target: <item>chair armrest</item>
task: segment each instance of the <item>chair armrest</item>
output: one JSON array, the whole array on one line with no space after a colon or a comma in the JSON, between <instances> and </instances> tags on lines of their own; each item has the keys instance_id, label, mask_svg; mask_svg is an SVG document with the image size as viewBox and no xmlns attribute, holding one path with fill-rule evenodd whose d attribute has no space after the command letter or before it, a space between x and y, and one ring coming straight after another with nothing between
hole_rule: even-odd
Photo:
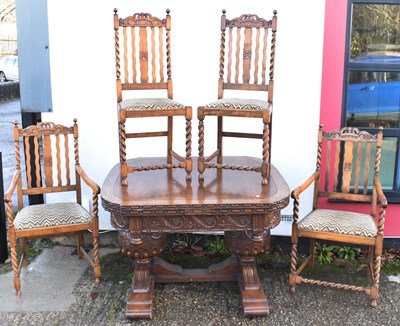
<instances>
[{"instance_id":1,"label":"chair armrest","mask_svg":"<svg viewBox=\"0 0 400 326\"><path fill-rule=\"evenodd\" d=\"M385 209L387 208L387 201L386 197L383 192L380 180L378 176L376 174L374 177L374 185L376 190L377 196L378 199L382 208Z\"/></svg>"},{"instance_id":2,"label":"chair armrest","mask_svg":"<svg viewBox=\"0 0 400 326\"><path fill-rule=\"evenodd\" d=\"M305 182L301 185L293 190L291 194L291 196L293 199L298 198L300 194L304 191L319 177L320 173L320 171L316 171L308 178L306 182Z\"/></svg>"},{"instance_id":3,"label":"chair armrest","mask_svg":"<svg viewBox=\"0 0 400 326\"><path fill-rule=\"evenodd\" d=\"M77 173L78 173L83 180L93 191L94 196L95 196L99 195L100 191L100 187L94 181L90 179L86 173L80 165L77 165L76 168Z\"/></svg>"},{"instance_id":4,"label":"chair armrest","mask_svg":"<svg viewBox=\"0 0 400 326\"><path fill-rule=\"evenodd\" d=\"M21 176L21 172L20 170L16 170L11 181L11 183L4 196L4 200L7 204L10 203L11 203L12 195L13 194L16 187L19 179Z\"/></svg>"}]
</instances>

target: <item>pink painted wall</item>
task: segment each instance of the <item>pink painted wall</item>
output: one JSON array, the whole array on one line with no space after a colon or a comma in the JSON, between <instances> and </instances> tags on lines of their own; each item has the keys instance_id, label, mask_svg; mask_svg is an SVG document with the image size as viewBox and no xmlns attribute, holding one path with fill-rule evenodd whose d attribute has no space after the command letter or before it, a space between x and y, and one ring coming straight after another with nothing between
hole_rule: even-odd
<instances>
[{"instance_id":1,"label":"pink painted wall","mask_svg":"<svg viewBox=\"0 0 400 326\"><path fill-rule=\"evenodd\" d=\"M342 101L344 61L346 38L347 0L326 0L325 7L325 23L324 38L322 79L321 102L320 121L324 126L325 131L340 128ZM384 232L385 236L400 237L400 208L400 204L389 204L386 213L385 231ZM320 203L320 208L331 208L362 211L369 214L370 205L360 204L330 203L325 201Z\"/></svg>"}]
</instances>

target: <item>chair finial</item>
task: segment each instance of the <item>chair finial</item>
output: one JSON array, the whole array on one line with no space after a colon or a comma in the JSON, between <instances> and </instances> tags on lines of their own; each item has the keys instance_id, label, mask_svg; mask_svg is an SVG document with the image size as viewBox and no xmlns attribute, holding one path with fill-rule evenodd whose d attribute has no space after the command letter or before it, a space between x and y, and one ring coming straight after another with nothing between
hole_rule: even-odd
<instances>
[{"instance_id":1,"label":"chair finial","mask_svg":"<svg viewBox=\"0 0 400 326\"><path fill-rule=\"evenodd\" d=\"M222 11L223 15L227 14L226 13L226 10L224 8Z\"/></svg>"},{"instance_id":2,"label":"chair finial","mask_svg":"<svg viewBox=\"0 0 400 326\"><path fill-rule=\"evenodd\" d=\"M170 14L170 9L166 9L167 16L168 15Z\"/></svg>"},{"instance_id":3,"label":"chair finial","mask_svg":"<svg viewBox=\"0 0 400 326\"><path fill-rule=\"evenodd\" d=\"M118 11L118 10L119 9L115 8L113 10L116 15Z\"/></svg>"},{"instance_id":4,"label":"chair finial","mask_svg":"<svg viewBox=\"0 0 400 326\"><path fill-rule=\"evenodd\" d=\"M277 12L276 8L273 12L274 16L278 15L277 14Z\"/></svg>"}]
</instances>

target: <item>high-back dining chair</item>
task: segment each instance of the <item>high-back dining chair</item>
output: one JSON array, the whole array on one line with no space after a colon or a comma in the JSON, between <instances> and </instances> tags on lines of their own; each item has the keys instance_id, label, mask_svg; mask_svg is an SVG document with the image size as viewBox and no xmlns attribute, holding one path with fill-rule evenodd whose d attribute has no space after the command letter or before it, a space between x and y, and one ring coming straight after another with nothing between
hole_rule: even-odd
<instances>
[{"instance_id":1,"label":"high-back dining chair","mask_svg":"<svg viewBox=\"0 0 400 326\"><path fill-rule=\"evenodd\" d=\"M26 244L27 240L58 237L63 236L77 236L77 246L79 259L86 258L94 270L97 285L100 281L99 236L98 205L99 186L89 177L79 163L78 129L77 120L74 118L74 123L71 127L49 122L41 122L23 129L18 128L18 122L14 122L14 136L16 168L11 184L5 195L8 223L8 230L14 279L14 285L17 296L21 295L20 273L23 266L27 266ZM27 198L31 195L40 195L49 196L60 193L71 193L71 201L55 202L33 205L29 205ZM86 210L82 205L82 184L86 185L92 192L92 203L90 211ZM93 258L84 249L84 237L83 232L88 230L91 232L93 237ZM16 215L14 209L12 198L15 191L17 192ZM20 262L19 264L17 250L19 241ZM26 168L21 168L21 162L26 161ZM26 149L21 151L21 144Z\"/></svg>"},{"instance_id":2,"label":"high-back dining chair","mask_svg":"<svg viewBox=\"0 0 400 326\"><path fill-rule=\"evenodd\" d=\"M221 33L218 90L218 100L198 107L199 131L199 154L198 167L200 180L204 180L204 172L206 168L230 169L261 172L263 185L268 183L270 164L273 93L273 86L275 55L277 23L277 11L274 11L272 19L263 19L254 14L245 14L233 19L227 19L225 10L223 10L221 20ZM256 139L262 139L262 165L257 167L249 167L237 165L223 164L223 137L232 137ZM223 117L254 118L262 119L263 130L258 133L247 133L235 131L223 131ZM204 151L205 116L217 116L218 121L217 142L217 150L205 158ZM265 93L265 100L246 98L225 98L225 90L246 91L257 91ZM217 161L213 162L216 157Z\"/></svg>"},{"instance_id":3,"label":"high-back dining chair","mask_svg":"<svg viewBox=\"0 0 400 326\"><path fill-rule=\"evenodd\" d=\"M158 169L185 168L189 180L191 176L192 167L191 152L191 130L192 108L177 102L173 100L173 92L171 62L171 21L170 10L166 10L167 16L163 19L155 17L148 13L138 13L122 18L118 17L117 9L114 9L115 48L116 70L116 78L117 98L119 114L119 141L121 172L121 181L123 185L127 185L127 177L130 172ZM167 137L167 146L166 163L155 166L128 166L127 159L126 142L127 138L159 137L161 136ZM130 118L144 118L167 117L166 131L148 131L126 132L126 121ZM173 120L174 116L182 116L186 119L185 134L186 157L182 157L173 150ZM149 91L165 90L167 97L132 97L132 91Z\"/></svg>"},{"instance_id":4,"label":"high-back dining chair","mask_svg":"<svg viewBox=\"0 0 400 326\"><path fill-rule=\"evenodd\" d=\"M355 291L364 292L372 298L372 306L376 308L378 295L385 216L387 201L382 189L379 174L383 134L382 127L376 135L351 127L325 132L321 124L318 133L317 167L313 175L300 186L293 190L291 195L294 200L292 236L292 250L290 284L291 293L295 293L297 284L305 283ZM368 271L372 279L371 286L352 285L308 278L300 276L306 267L314 267L316 251L316 241L322 242L331 241L335 243L349 244L353 246L364 246L368 248ZM312 185L314 186L314 197L312 210L303 219L299 220L300 208L300 195ZM298 268L298 242L301 237L310 238L310 248L309 255ZM320 199L335 201L344 201L348 203L348 210L330 209L319 208ZM369 214L360 212L360 203L368 204Z\"/></svg>"}]
</instances>

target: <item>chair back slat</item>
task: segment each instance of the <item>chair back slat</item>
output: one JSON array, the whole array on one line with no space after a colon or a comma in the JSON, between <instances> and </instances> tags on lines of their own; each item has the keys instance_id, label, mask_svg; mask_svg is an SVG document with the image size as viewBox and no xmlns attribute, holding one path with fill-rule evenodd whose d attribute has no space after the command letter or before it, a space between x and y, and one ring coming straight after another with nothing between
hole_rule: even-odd
<instances>
[{"instance_id":1,"label":"chair back slat","mask_svg":"<svg viewBox=\"0 0 400 326\"><path fill-rule=\"evenodd\" d=\"M327 155L325 171L325 176L324 191L328 191L329 187L329 183L330 167L331 158L332 148L332 143L333 142L329 141L327 143Z\"/></svg>"},{"instance_id":2,"label":"chair back slat","mask_svg":"<svg viewBox=\"0 0 400 326\"><path fill-rule=\"evenodd\" d=\"M350 186L353 167L353 142L349 141L345 141L344 144L343 166L342 169L342 187L341 191L344 193L349 193L350 191Z\"/></svg>"},{"instance_id":3,"label":"chair back slat","mask_svg":"<svg viewBox=\"0 0 400 326\"><path fill-rule=\"evenodd\" d=\"M140 74L140 81L143 83L148 83L149 79L148 78L148 56L149 58L148 51L147 32L147 28L145 27L140 27L139 32L139 37L140 39L139 46Z\"/></svg>"},{"instance_id":4,"label":"chair back slat","mask_svg":"<svg viewBox=\"0 0 400 326\"><path fill-rule=\"evenodd\" d=\"M362 148L362 143L359 142L357 145L357 160L355 174L354 189L354 193L356 193L356 195L359 191L360 178L361 168Z\"/></svg>"},{"instance_id":5,"label":"chair back slat","mask_svg":"<svg viewBox=\"0 0 400 326\"><path fill-rule=\"evenodd\" d=\"M153 29L155 28L151 29L151 42L152 60L152 66L151 64L152 70L152 78L151 82L153 83L156 82L156 54L155 29Z\"/></svg>"},{"instance_id":6,"label":"chair back slat","mask_svg":"<svg viewBox=\"0 0 400 326\"><path fill-rule=\"evenodd\" d=\"M164 73L164 54L163 47L164 49L163 38L162 28L160 25L158 35L159 33L159 52L160 56L159 57L159 61L160 81L162 84L165 80ZM156 80L152 81L155 82L155 81Z\"/></svg>"},{"instance_id":7,"label":"chair back slat","mask_svg":"<svg viewBox=\"0 0 400 326\"><path fill-rule=\"evenodd\" d=\"M137 71L136 67L137 63L136 50L136 42L135 31L132 27L131 30L131 42L132 54L131 52L132 60L132 82L135 83L137 82ZM129 83L128 79L126 79L125 83ZM128 69L126 69L126 73L128 76ZM127 45L125 48L128 49Z\"/></svg>"},{"instance_id":8,"label":"chair back slat","mask_svg":"<svg viewBox=\"0 0 400 326\"><path fill-rule=\"evenodd\" d=\"M117 97L120 102L122 99L122 90L139 90L162 89L168 90L168 97L172 90L171 69L170 30L171 25L170 21L169 10L167 10L166 18L162 19L153 16L147 13L136 13L131 16L120 18L117 13L117 9L114 9L115 51L117 86ZM168 83L166 80L167 75Z\"/></svg>"},{"instance_id":9,"label":"chair back slat","mask_svg":"<svg viewBox=\"0 0 400 326\"><path fill-rule=\"evenodd\" d=\"M245 90L268 91L268 101L272 104L273 83L277 17L275 11L272 20L266 20L253 14L246 14L233 19L227 19L224 10L221 19L220 74L219 90L218 93L222 99L224 89L239 90ZM225 51L225 44L227 44L227 51Z\"/></svg>"},{"instance_id":10,"label":"chair back slat","mask_svg":"<svg viewBox=\"0 0 400 326\"><path fill-rule=\"evenodd\" d=\"M65 156L65 161L66 179L66 185L71 185L70 167L70 163L69 152L70 152L69 147L69 139L67 134L65 134L64 137Z\"/></svg>"},{"instance_id":11,"label":"chair back slat","mask_svg":"<svg viewBox=\"0 0 400 326\"><path fill-rule=\"evenodd\" d=\"M241 37L241 32L240 28L237 28L236 31L236 46L235 65L235 83L239 83L239 74L240 56L240 47L241 41L240 43Z\"/></svg>"},{"instance_id":12,"label":"chair back slat","mask_svg":"<svg viewBox=\"0 0 400 326\"><path fill-rule=\"evenodd\" d=\"M267 62L267 58L268 40L268 29L265 29L264 31L263 44L263 50L262 65L262 69L261 73L262 77L262 85L266 85L267 83L266 78Z\"/></svg>"},{"instance_id":13,"label":"chair back slat","mask_svg":"<svg viewBox=\"0 0 400 326\"><path fill-rule=\"evenodd\" d=\"M254 70L254 83L257 84L258 84L259 63L259 59L260 43L260 29L256 29L255 47L255 51Z\"/></svg>"},{"instance_id":14,"label":"chair back slat","mask_svg":"<svg viewBox=\"0 0 400 326\"><path fill-rule=\"evenodd\" d=\"M319 192L314 201L314 207L317 203L318 197L327 197L334 200L354 200L369 201L371 198L371 192L373 188L373 176L378 174L379 170L382 141L382 130L376 135L351 127L346 127L339 130L334 130L328 133L324 132L319 140L319 150L318 161L323 161L321 176L323 179L323 185L321 182L321 190L316 190ZM375 168L370 167L373 163ZM332 182L333 188L329 187ZM321 125L320 131L323 129ZM321 155L320 151L324 152Z\"/></svg>"},{"instance_id":15,"label":"chair back slat","mask_svg":"<svg viewBox=\"0 0 400 326\"><path fill-rule=\"evenodd\" d=\"M366 194L368 189L368 184L370 171L371 157L371 143L368 143L367 146L365 158L364 180L363 189L363 193Z\"/></svg>"},{"instance_id":16,"label":"chair back slat","mask_svg":"<svg viewBox=\"0 0 400 326\"><path fill-rule=\"evenodd\" d=\"M242 77L243 79L243 83L248 84L249 84L250 80L250 72L252 60L252 29L250 28L245 28L244 35L245 36L243 50L243 73Z\"/></svg>"},{"instance_id":17,"label":"chair back slat","mask_svg":"<svg viewBox=\"0 0 400 326\"><path fill-rule=\"evenodd\" d=\"M232 36L233 28L229 28L229 32L228 51L228 56L227 75L227 82L229 83L231 82L232 68L232 42L233 38ZM223 54L221 57L222 62L224 61ZM223 79L223 74L222 77Z\"/></svg>"},{"instance_id":18,"label":"chair back slat","mask_svg":"<svg viewBox=\"0 0 400 326\"><path fill-rule=\"evenodd\" d=\"M62 177L61 162L61 158L60 141L60 137L59 135L55 135L56 145L56 153L57 163L57 185L60 186L62 185Z\"/></svg>"},{"instance_id":19,"label":"chair back slat","mask_svg":"<svg viewBox=\"0 0 400 326\"><path fill-rule=\"evenodd\" d=\"M43 166L44 164L45 183L46 187L52 187L53 185L53 159L52 148L51 139L50 135L44 135L42 140L43 146L43 155L44 159ZM39 159L39 155L35 155L37 159Z\"/></svg>"}]
</instances>

